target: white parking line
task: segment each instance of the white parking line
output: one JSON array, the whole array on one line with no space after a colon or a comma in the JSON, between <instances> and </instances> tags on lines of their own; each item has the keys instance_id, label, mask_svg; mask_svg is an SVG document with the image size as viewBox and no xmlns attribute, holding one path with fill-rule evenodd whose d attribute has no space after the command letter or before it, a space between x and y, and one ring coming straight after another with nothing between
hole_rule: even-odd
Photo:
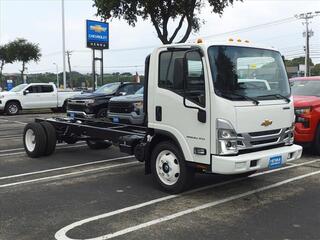
<instances>
[{"instance_id":1,"label":"white parking line","mask_svg":"<svg viewBox=\"0 0 320 240\"><path fill-rule=\"evenodd\" d=\"M147 222L118 231L114 233L109 234L95 238L91 238L90 240L104 240L113 238L119 236L151 226L157 224L167 221L189 214L202 210L212 207L216 206L254 194L276 188L286 184L306 178L315 175L320 174L320 171L314 172L302 175L279 182L263 187L243 193L231 196L230 197L215 201L192 208L169 215ZM67 237L65 238L58 238L55 236L57 240L58 239L72 239Z\"/></svg>"},{"instance_id":2,"label":"white parking line","mask_svg":"<svg viewBox=\"0 0 320 240\"><path fill-rule=\"evenodd\" d=\"M98 161L90 162L79 164L62 167L49 169L38 171L25 173L7 176L1 177L0 176L0 180L10 179L27 176L45 173L68 169L80 167L93 165L96 164L100 164L108 162L117 161L115 160L129 159L135 157L133 156L124 156L126 157L121 157L109 159Z\"/></svg>"},{"instance_id":3,"label":"white parking line","mask_svg":"<svg viewBox=\"0 0 320 240\"><path fill-rule=\"evenodd\" d=\"M5 119L0 119L0 123L1 121L4 122L17 123L18 124L25 125L28 123L17 121L13 121Z\"/></svg>"},{"instance_id":4,"label":"white parking line","mask_svg":"<svg viewBox=\"0 0 320 240\"><path fill-rule=\"evenodd\" d=\"M88 146L85 144L80 144L80 145L64 146L57 148L57 150L64 149L69 149L74 148ZM19 155L23 155L26 154L25 151L20 152L14 153L0 154L0 157L9 156Z\"/></svg>"},{"instance_id":5,"label":"white parking line","mask_svg":"<svg viewBox=\"0 0 320 240\"><path fill-rule=\"evenodd\" d=\"M23 146L22 148L18 148L10 149L0 150L0 153L11 152L15 151L19 151L24 150ZM69 144L65 143L61 143L57 144L57 146L70 146ZM79 144L85 142L83 141L78 141L80 142L76 142L78 143L73 145L74 146L79 146Z\"/></svg>"},{"instance_id":6,"label":"white parking line","mask_svg":"<svg viewBox=\"0 0 320 240\"><path fill-rule=\"evenodd\" d=\"M54 235L57 240L76 240L66 236L67 232L75 228L87 223L106 218L126 212L127 212L157 203L169 200L180 196L205 190L237 182L241 181L245 178L231 180L224 182L207 186L189 191L182 194L168 196L156 199L146 202L113 211L96 216L81 220L77 222L71 224L61 229ZM149 225L138 225L133 227L125 229L115 233L109 234L100 237L89 239L85 240L101 240L111 238L125 234L139 229L144 227L151 226ZM252 175L249 177L254 177L267 174L292 168L296 168L296 167L305 165L320 161L320 159L314 160L298 164L277 169L261 172ZM151 222L155 221L159 221L159 219L151 221ZM143 224L150 224L149 222ZM158 223L158 222L151 224L151 225ZM135 228L139 226L136 230ZM159 218L162 219L164 218Z\"/></svg>"},{"instance_id":7,"label":"white parking line","mask_svg":"<svg viewBox=\"0 0 320 240\"><path fill-rule=\"evenodd\" d=\"M15 186L29 183L33 183L42 181L56 179L64 177L72 176L92 172L114 168L122 166L136 165L140 164L137 162L131 162L127 163L117 164L114 165L102 167L91 169L74 172L63 174L46 177L35 179L17 182L0 185L0 189L3 188Z\"/></svg>"}]
</instances>

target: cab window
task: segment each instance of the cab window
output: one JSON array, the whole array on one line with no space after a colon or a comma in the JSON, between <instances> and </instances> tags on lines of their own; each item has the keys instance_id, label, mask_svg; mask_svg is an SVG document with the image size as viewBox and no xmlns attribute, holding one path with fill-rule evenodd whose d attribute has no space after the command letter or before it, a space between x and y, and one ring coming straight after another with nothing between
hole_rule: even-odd
<instances>
[{"instance_id":1,"label":"cab window","mask_svg":"<svg viewBox=\"0 0 320 240\"><path fill-rule=\"evenodd\" d=\"M168 51L160 53L159 66L159 78L158 87L170 90L182 96L184 96L189 100L200 106L205 107L205 90L204 69L201 56L197 51L188 52L179 50L181 51ZM184 57L186 57L186 66L184 66Z\"/></svg>"}]
</instances>

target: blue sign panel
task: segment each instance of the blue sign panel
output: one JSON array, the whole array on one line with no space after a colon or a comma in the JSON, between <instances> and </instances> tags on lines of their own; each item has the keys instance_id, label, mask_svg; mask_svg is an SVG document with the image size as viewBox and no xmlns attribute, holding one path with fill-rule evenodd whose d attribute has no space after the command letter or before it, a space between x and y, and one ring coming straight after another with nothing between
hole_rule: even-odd
<instances>
[{"instance_id":1,"label":"blue sign panel","mask_svg":"<svg viewBox=\"0 0 320 240\"><path fill-rule=\"evenodd\" d=\"M7 91L9 91L14 87L13 82L12 80L7 80Z\"/></svg>"},{"instance_id":2,"label":"blue sign panel","mask_svg":"<svg viewBox=\"0 0 320 240\"><path fill-rule=\"evenodd\" d=\"M91 20L87 20L86 22L86 26L87 32L86 30L87 46L88 48L99 49L108 49L109 47L109 23L95 21Z\"/></svg>"}]
</instances>

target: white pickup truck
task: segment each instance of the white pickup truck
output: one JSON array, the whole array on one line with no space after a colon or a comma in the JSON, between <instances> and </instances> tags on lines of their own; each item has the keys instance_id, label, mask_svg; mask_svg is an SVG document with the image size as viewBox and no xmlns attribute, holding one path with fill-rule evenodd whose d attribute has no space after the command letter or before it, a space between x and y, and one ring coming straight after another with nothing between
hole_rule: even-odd
<instances>
[{"instance_id":1,"label":"white pickup truck","mask_svg":"<svg viewBox=\"0 0 320 240\"><path fill-rule=\"evenodd\" d=\"M14 115L18 114L20 110L31 109L42 109L49 108L54 111L63 109L66 107L67 99L81 92L65 91L61 92L57 90L56 86L52 83L47 84L43 83L33 83L31 84L23 84L19 85L7 92L0 92L0 111L4 111L9 115Z\"/></svg>"}]
</instances>

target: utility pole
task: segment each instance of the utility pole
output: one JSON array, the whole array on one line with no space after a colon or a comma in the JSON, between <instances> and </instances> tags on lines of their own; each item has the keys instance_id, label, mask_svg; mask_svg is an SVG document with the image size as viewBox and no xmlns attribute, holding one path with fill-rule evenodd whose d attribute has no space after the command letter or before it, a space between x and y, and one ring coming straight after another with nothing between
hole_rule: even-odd
<instances>
[{"instance_id":1,"label":"utility pole","mask_svg":"<svg viewBox=\"0 0 320 240\"><path fill-rule=\"evenodd\" d=\"M62 16L62 48L63 64L63 79L64 91L66 88L66 66L65 51L66 53L65 48L65 22L64 5L64 0L61 0Z\"/></svg>"},{"instance_id":2,"label":"utility pole","mask_svg":"<svg viewBox=\"0 0 320 240\"><path fill-rule=\"evenodd\" d=\"M310 75L310 61L309 63L310 55L310 39L314 34L314 32L309 28L310 22L311 24L310 19L311 19L317 16L320 16L320 11L316 11L316 12L312 13L314 12L303 13L295 16L297 19L301 19L304 20L303 24L305 25L306 29L303 35L306 39L305 48L305 75L306 77Z\"/></svg>"},{"instance_id":3,"label":"utility pole","mask_svg":"<svg viewBox=\"0 0 320 240\"><path fill-rule=\"evenodd\" d=\"M56 67L56 85L58 89L59 87L59 78L58 65L57 63L53 63Z\"/></svg>"},{"instance_id":4,"label":"utility pole","mask_svg":"<svg viewBox=\"0 0 320 240\"><path fill-rule=\"evenodd\" d=\"M70 58L72 54L72 51L66 51L66 53L68 61L69 75L69 83L71 88L73 88L73 84L71 74L72 70L71 72L71 67Z\"/></svg>"}]
</instances>

